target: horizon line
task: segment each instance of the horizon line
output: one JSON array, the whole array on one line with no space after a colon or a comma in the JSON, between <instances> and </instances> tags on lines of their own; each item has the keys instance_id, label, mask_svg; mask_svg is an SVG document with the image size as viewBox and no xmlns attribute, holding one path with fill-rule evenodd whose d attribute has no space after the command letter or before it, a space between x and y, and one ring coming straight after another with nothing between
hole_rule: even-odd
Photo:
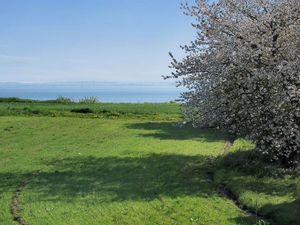
<instances>
[{"instance_id":1,"label":"horizon line","mask_svg":"<svg viewBox=\"0 0 300 225\"><path fill-rule=\"evenodd\" d=\"M128 84L132 83L136 84L141 83L141 84L158 83L162 83L160 84L169 83L176 83L175 79L171 81L162 79L161 81L107 81L109 80L101 81L94 80L70 81L0 81L0 84L49 84L68 83L124 83Z\"/></svg>"}]
</instances>

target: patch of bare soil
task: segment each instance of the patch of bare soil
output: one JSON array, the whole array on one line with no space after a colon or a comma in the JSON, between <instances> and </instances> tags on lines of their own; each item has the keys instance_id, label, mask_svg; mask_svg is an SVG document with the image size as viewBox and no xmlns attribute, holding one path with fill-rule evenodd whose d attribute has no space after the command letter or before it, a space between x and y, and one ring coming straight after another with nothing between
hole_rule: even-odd
<instances>
[{"instance_id":1,"label":"patch of bare soil","mask_svg":"<svg viewBox=\"0 0 300 225\"><path fill-rule=\"evenodd\" d=\"M17 188L13 195L10 208L11 208L11 213L13 217L13 219L22 225L28 225L28 224L22 216L21 214L20 201L20 196L22 192L26 187L32 179L38 175L37 173L34 173L24 180Z\"/></svg>"}]
</instances>

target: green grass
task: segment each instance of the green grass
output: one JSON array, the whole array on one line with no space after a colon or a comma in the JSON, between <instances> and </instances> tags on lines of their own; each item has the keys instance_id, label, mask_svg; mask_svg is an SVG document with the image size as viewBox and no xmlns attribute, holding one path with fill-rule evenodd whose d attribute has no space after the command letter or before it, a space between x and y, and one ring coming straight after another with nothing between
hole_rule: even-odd
<instances>
[{"instance_id":1,"label":"green grass","mask_svg":"<svg viewBox=\"0 0 300 225\"><path fill-rule=\"evenodd\" d=\"M241 164L253 146L243 139L237 140L231 150L232 154L221 156L227 134L207 129L197 129L187 126L180 128L177 123L180 119L180 107L173 103L149 104L123 104L101 103L90 104L46 102L19 100L11 102L1 99L0 108L0 224L6 225L15 224L10 213L10 205L13 193L21 182L32 174L38 172L38 176L33 179L21 194L22 215L30 225L82 225L99 224L103 225L118 224L152 224L183 225L187 224L224 225L254 225L257 219L244 213L231 201L222 196L216 191L219 184L226 183L239 198L241 203L285 225L299 224L299 176L294 175L275 177L263 170L253 169L253 165ZM215 183L210 180L209 171L215 171Z\"/></svg>"},{"instance_id":2,"label":"green grass","mask_svg":"<svg viewBox=\"0 0 300 225\"><path fill-rule=\"evenodd\" d=\"M98 119L89 118L4 116L0 118L1 141L0 150L0 224L14 224L9 209L12 194L20 182L31 174L38 171L39 175L33 179L22 193L21 198L22 214L29 224L64 224L68 225L89 224L208 224L253 224L254 218L250 218L244 214L230 201L219 195L215 190L213 185L206 176L206 172L211 166L212 158L218 155L224 144L225 134L209 130L199 130L188 127L184 128L179 128L174 121L123 118L115 119L102 118Z\"/></svg>"},{"instance_id":3,"label":"green grass","mask_svg":"<svg viewBox=\"0 0 300 225\"><path fill-rule=\"evenodd\" d=\"M251 150L255 146L248 141L242 139L238 139L231 148L231 152L229 155L220 158L219 167L216 171L215 182L221 184L225 184L233 191L234 195L238 197L239 202L253 211L258 213L266 218L273 220L276 224L285 225L296 225L300 224L300 176L295 172L286 171L273 165L262 162Z\"/></svg>"},{"instance_id":4,"label":"green grass","mask_svg":"<svg viewBox=\"0 0 300 225\"><path fill-rule=\"evenodd\" d=\"M174 119L178 120L180 112L180 108L178 104L174 103L100 103L89 104L87 103L76 103L72 102L68 103L64 102L38 101L17 99L10 103L8 99L0 98L0 116L39 116L62 117L101 118L117 118L121 117L124 118L161 119L167 120ZM78 113L75 111L79 111L83 109L92 112L90 113Z\"/></svg>"}]
</instances>

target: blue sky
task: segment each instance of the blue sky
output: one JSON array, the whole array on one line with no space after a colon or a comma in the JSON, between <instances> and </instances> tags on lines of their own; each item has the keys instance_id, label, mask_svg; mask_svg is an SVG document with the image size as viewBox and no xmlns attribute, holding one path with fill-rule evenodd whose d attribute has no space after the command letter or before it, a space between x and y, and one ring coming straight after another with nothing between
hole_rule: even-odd
<instances>
[{"instance_id":1,"label":"blue sky","mask_svg":"<svg viewBox=\"0 0 300 225\"><path fill-rule=\"evenodd\" d=\"M0 0L0 82L41 82L66 81L161 81L161 75L167 75L171 72L168 67L170 60L167 52L171 51L179 57L183 54L178 45L188 43L195 37L195 32L191 25L192 19L184 15L180 9L181 0Z\"/></svg>"}]
</instances>

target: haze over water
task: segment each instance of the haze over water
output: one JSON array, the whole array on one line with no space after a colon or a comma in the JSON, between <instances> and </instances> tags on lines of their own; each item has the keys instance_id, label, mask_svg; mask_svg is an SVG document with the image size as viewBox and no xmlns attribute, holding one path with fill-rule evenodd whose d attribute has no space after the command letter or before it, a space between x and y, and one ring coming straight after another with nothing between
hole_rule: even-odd
<instances>
[{"instance_id":1,"label":"haze over water","mask_svg":"<svg viewBox=\"0 0 300 225\"><path fill-rule=\"evenodd\" d=\"M174 83L166 82L150 82L129 83L120 82L122 83L114 82L62 82L58 83L0 83L0 97L14 97L38 100L50 100L55 99L59 96L67 97L77 101L80 99L87 97L97 97L100 102L128 102L132 103L145 102L166 102L173 101L179 98L182 88L177 88Z\"/></svg>"}]
</instances>

